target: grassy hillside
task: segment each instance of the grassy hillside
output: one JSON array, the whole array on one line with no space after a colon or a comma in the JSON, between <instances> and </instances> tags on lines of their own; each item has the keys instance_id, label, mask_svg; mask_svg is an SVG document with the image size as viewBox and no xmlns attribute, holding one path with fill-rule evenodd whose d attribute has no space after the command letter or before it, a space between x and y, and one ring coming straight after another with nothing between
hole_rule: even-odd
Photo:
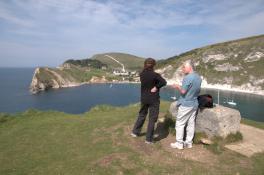
<instances>
[{"instance_id":1,"label":"grassy hillside","mask_svg":"<svg viewBox=\"0 0 264 175\"><path fill-rule=\"evenodd\" d=\"M121 107L99 106L95 107L85 114L79 115L73 115L52 111L44 111L31 110L13 115L4 114L0 114L0 174L7 175L26 174L36 174L41 175L58 174L71 175L76 174L80 175L95 174L171 174L211 174L215 175L220 174L252 174L256 175L264 173L264 154L258 154L250 158L245 157L241 155L225 149L219 154L214 154L202 145L196 144L193 149L179 151L170 149L166 140L170 135L153 145L146 145L144 142L145 136L137 138L131 138L129 135L137 114L139 108L138 104L120 108ZM168 102L161 102L161 113L165 114L169 106Z\"/></svg>"},{"instance_id":2,"label":"grassy hillside","mask_svg":"<svg viewBox=\"0 0 264 175\"><path fill-rule=\"evenodd\" d=\"M114 58L123 64L124 64L125 68L129 70L140 70L143 68L144 58L138 57L133 55L121 53L103 53L105 54L100 54L94 55L91 59L99 60L101 62L107 65L111 68L113 69L120 68L120 64L119 64L106 56L104 55L108 55Z\"/></svg>"},{"instance_id":3,"label":"grassy hillside","mask_svg":"<svg viewBox=\"0 0 264 175\"><path fill-rule=\"evenodd\" d=\"M71 59L66 61L65 60L64 64L68 64L66 63L71 64L76 66L85 67L89 67L93 68L100 69L103 67L108 67L106 66L108 65L104 64L98 60L91 59L75 60Z\"/></svg>"},{"instance_id":4,"label":"grassy hillside","mask_svg":"<svg viewBox=\"0 0 264 175\"><path fill-rule=\"evenodd\" d=\"M108 81L112 81L113 79L117 80L121 80L121 78L108 73L108 71L102 69L92 68L83 68L75 66L71 66L71 68L63 69L63 70L55 68L39 68L39 72L35 75L35 77L38 81L39 82L44 83L47 88L51 87L55 87L54 82L58 83L59 86L68 85L66 84L76 83L89 82L93 77L97 77L101 78L104 77Z\"/></svg>"},{"instance_id":5,"label":"grassy hillside","mask_svg":"<svg viewBox=\"0 0 264 175\"><path fill-rule=\"evenodd\" d=\"M64 87L77 86L83 83L91 83L124 82L134 82L139 81L138 76L134 71L138 72L143 68L144 59L142 58L127 54L121 53L107 53L105 54L100 54L96 55L91 58L87 59L77 60L71 59L66 61L60 66L56 68L50 68L44 67L36 68L30 87L30 90L34 93L52 88L60 88ZM112 72L117 69L122 69L122 66L112 59L104 55L111 56L125 66L125 70L128 72L133 72L126 75L116 75Z\"/></svg>"},{"instance_id":6,"label":"grassy hillside","mask_svg":"<svg viewBox=\"0 0 264 175\"><path fill-rule=\"evenodd\" d=\"M163 68L169 65L172 66L174 71L168 69L168 78L172 78L174 72L181 64L183 61L191 59L195 64L198 72L207 79L208 82L212 84L228 84L240 86L243 85L258 87L264 89L264 35L259 35L261 36L256 36L212 45L192 50L182 54L158 62L158 68Z\"/></svg>"}]
</instances>

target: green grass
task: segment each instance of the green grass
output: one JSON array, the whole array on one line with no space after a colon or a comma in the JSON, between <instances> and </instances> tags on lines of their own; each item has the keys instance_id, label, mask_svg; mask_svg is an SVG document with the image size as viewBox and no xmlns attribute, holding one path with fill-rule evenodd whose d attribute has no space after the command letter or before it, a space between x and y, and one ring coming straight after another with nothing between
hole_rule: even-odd
<instances>
[{"instance_id":1,"label":"green grass","mask_svg":"<svg viewBox=\"0 0 264 175\"><path fill-rule=\"evenodd\" d=\"M67 114L62 112L52 111L40 111L32 109L19 113L13 115L9 114L0 113L0 174L7 175L24 175L36 174L40 175L59 174L69 175L78 174L148 174L173 174L177 173L184 174L263 174L263 154L258 154L250 158L245 157L241 155L225 149L221 154L217 155L215 164L209 165L197 161L186 159L180 156L176 156L166 149L158 142L152 146L144 144L144 136L135 139L128 136L130 132L138 113L139 108L139 104L133 104L125 107L114 107L102 105L94 107L88 112L79 115ZM161 102L161 113L166 114L170 102ZM167 124L169 128L174 122L170 120Z\"/></svg>"},{"instance_id":2,"label":"green grass","mask_svg":"<svg viewBox=\"0 0 264 175\"><path fill-rule=\"evenodd\" d=\"M203 138L207 138L206 134L202 132L196 132L194 137L193 142L194 144L198 144L201 143L201 139Z\"/></svg>"},{"instance_id":3,"label":"green grass","mask_svg":"<svg viewBox=\"0 0 264 175\"><path fill-rule=\"evenodd\" d=\"M237 133L232 134L234 133L229 134L225 139L225 142L226 144L236 142L244 140L243 139L243 135L239 132L235 132Z\"/></svg>"},{"instance_id":4,"label":"green grass","mask_svg":"<svg viewBox=\"0 0 264 175\"><path fill-rule=\"evenodd\" d=\"M105 71L104 70L91 68L89 71L85 71L81 69L75 68L71 68L73 69L66 69L63 71L65 75L66 79L68 77L74 77L75 80L77 80L77 82L86 82L90 80L94 76L99 77L103 77L103 76L107 77L107 75Z\"/></svg>"},{"instance_id":5,"label":"green grass","mask_svg":"<svg viewBox=\"0 0 264 175\"><path fill-rule=\"evenodd\" d=\"M243 137L241 133L239 132L238 132L234 134L230 133L226 138L218 137L214 137L211 139L213 143L210 145L206 145L206 148L210 150L212 152L216 154L222 154L227 149L224 147L227 143L228 144L241 141L243 140ZM201 138L207 137L202 133L199 133L194 139L194 143L198 141L199 141L200 137Z\"/></svg>"},{"instance_id":6,"label":"green grass","mask_svg":"<svg viewBox=\"0 0 264 175\"><path fill-rule=\"evenodd\" d=\"M110 81L114 79L118 80L121 78L108 73L107 71L100 69L90 68L89 70L84 68L72 67L71 69L67 69L61 70L54 68L55 69L48 68L51 70L55 72L61 76L64 80L68 80L68 81L81 83L82 82L87 82L91 80L93 76L100 78L104 77L103 76L108 80ZM42 68L40 68L40 73L38 74L37 75L38 80L48 85L52 85L53 83L52 79L57 80L55 81L60 82L56 76L50 72L45 70Z\"/></svg>"},{"instance_id":7,"label":"green grass","mask_svg":"<svg viewBox=\"0 0 264 175\"><path fill-rule=\"evenodd\" d=\"M264 129L264 122L259 122L251 120L244 118L242 118L241 123L255 127L260 129Z\"/></svg>"},{"instance_id":8,"label":"green grass","mask_svg":"<svg viewBox=\"0 0 264 175\"><path fill-rule=\"evenodd\" d=\"M105 56L106 55L112 56L114 58L119 61L123 64L124 64L125 68L129 70L135 70L139 71L143 68L144 58L138 57L133 55L122 53L107 53L103 54L98 54L93 56L92 59L98 60L105 64L107 64L109 68L115 69L117 68L121 68L120 64L119 64L111 59Z\"/></svg>"}]
</instances>

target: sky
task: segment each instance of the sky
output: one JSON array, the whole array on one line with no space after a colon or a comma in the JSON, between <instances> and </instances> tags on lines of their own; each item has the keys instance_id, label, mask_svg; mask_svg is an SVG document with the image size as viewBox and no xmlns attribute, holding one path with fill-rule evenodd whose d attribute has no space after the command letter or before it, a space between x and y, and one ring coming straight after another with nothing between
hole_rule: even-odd
<instances>
[{"instance_id":1,"label":"sky","mask_svg":"<svg viewBox=\"0 0 264 175\"><path fill-rule=\"evenodd\" d=\"M215 43L257 35L264 34L264 0L147 0L0 0L0 67L27 67L48 66L55 67L61 64L68 59L82 59L89 58L95 54L110 52L118 52L127 53L142 57L152 57L156 59L165 59L193 49Z\"/></svg>"}]
</instances>

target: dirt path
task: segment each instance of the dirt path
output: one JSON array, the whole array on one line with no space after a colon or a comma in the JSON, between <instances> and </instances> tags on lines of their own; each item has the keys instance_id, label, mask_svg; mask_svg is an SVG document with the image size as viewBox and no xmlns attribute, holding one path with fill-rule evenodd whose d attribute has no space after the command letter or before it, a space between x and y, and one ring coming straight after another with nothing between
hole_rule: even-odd
<instances>
[{"instance_id":1,"label":"dirt path","mask_svg":"<svg viewBox=\"0 0 264 175\"><path fill-rule=\"evenodd\" d=\"M199 144L195 144L194 143L193 148L190 149L186 148L182 150L176 149L174 149L170 147L170 143L176 142L175 141L175 136L170 135L169 134L167 138L160 141L163 149L165 150L176 157L182 158L188 160L199 161L197 162L205 163L208 165L212 165L218 162L217 157L218 156L214 154L210 151L203 146L205 145Z\"/></svg>"},{"instance_id":2,"label":"dirt path","mask_svg":"<svg viewBox=\"0 0 264 175\"><path fill-rule=\"evenodd\" d=\"M264 150L264 130L260 129L250 126L242 124L240 126L240 132L242 133L243 137L243 141L238 143L231 144L224 146L227 148L237 152L248 157L252 156L254 153L263 152Z\"/></svg>"},{"instance_id":3,"label":"dirt path","mask_svg":"<svg viewBox=\"0 0 264 175\"><path fill-rule=\"evenodd\" d=\"M154 149L154 146L148 145L144 143L145 135L141 136L139 137L141 138L133 138L129 137L130 143L131 146L137 151L141 152L141 153L151 157L151 159L160 159L156 161L158 161L162 160L164 164L164 162L165 162L169 164L174 164L176 159L170 159L175 157L180 158L187 160L189 160L196 161L201 163L205 163L208 165L213 165L218 162L217 155L213 154L212 152L205 148L205 146L201 144L196 145L198 144L193 145L193 148L180 150L171 148L169 144L175 142L176 137L169 134L164 138L156 143L155 144L159 143L163 151L158 152ZM128 127L125 130L126 134L129 135L131 131L132 128ZM164 151L172 156L170 158L161 154L165 152L163 152Z\"/></svg>"}]
</instances>

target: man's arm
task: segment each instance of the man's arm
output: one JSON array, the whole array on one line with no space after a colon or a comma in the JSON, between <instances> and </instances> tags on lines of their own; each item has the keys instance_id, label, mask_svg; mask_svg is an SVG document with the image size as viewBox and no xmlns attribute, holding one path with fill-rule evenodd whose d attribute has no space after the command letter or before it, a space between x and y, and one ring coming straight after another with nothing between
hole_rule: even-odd
<instances>
[{"instance_id":1,"label":"man's arm","mask_svg":"<svg viewBox=\"0 0 264 175\"><path fill-rule=\"evenodd\" d=\"M186 94L192 83L191 82L190 78L185 77L182 82L182 86L181 86L177 84L172 85L172 87L178 90L182 95Z\"/></svg>"},{"instance_id":2,"label":"man's arm","mask_svg":"<svg viewBox=\"0 0 264 175\"><path fill-rule=\"evenodd\" d=\"M176 84L174 84L170 86L178 90L182 95L186 94L187 90L183 89L180 85Z\"/></svg>"}]
</instances>

